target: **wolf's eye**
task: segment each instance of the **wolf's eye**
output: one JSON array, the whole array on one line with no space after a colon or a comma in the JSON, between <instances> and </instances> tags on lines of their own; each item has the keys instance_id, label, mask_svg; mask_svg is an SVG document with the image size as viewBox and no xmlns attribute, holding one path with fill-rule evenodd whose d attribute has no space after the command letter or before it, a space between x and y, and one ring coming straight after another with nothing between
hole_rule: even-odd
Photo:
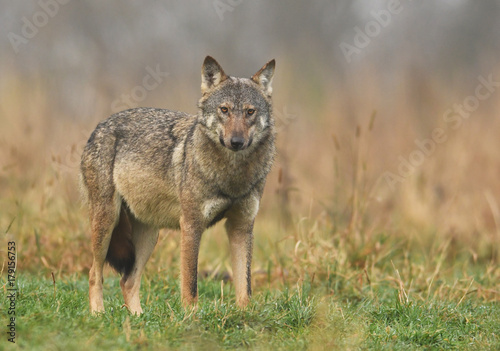
<instances>
[{"instance_id":1,"label":"wolf's eye","mask_svg":"<svg viewBox=\"0 0 500 351\"><path fill-rule=\"evenodd\" d=\"M221 112L225 114L226 113L228 112L228 108L224 106L222 107L220 107Z\"/></svg>"},{"instance_id":2,"label":"wolf's eye","mask_svg":"<svg viewBox=\"0 0 500 351\"><path fill-rule=\"evenodd\" d=\"M248 109L247 112L248 115L250 116L254 114L255 113L255 109Z\"/></svg>"}]
</instances>

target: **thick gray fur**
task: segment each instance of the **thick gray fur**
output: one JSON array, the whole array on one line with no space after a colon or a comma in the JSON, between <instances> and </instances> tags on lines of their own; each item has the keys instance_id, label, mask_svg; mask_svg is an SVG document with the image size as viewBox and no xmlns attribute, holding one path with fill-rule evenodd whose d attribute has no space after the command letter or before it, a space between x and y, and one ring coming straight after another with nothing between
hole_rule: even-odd
<instances>
[{"instance_id":1,"label":"thick gray fur","mask_svg":"<svg viewBox=\"0 0 500 351\"><path fill-rule=\"evenodd\" d=\"M250 79L228 77L216 61L208 55L202 67L202 94L197 115L157 108L136 108L117 113L100 123L90 137L82 155L81 178L89 209L92 235L93 262L89 277L89 289L91 312L100 312L104 310L102 298L102 268L106 260L123 275L121 285L126 304L133 313L142 313L139 297L140 277L156 243L159 228L181 228L181 291L183 302L187 305L197 301L197 262L201 235L207 227L225 218L231 249L237 304L243 306L247 305L251 292L251 264L254 220L267 176L271 168L275 152L275 134L271 100L274 59L267 64Z\"/></svg>"}]
</instances>

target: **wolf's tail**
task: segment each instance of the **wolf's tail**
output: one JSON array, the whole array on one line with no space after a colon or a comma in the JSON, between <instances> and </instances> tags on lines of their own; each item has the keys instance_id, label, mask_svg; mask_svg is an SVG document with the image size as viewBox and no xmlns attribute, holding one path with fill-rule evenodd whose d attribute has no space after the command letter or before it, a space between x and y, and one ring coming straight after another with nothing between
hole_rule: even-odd
<instances>
[{"instance_id":1,"label":"wolf's tail","mask_svg":"<svg viewBox=\"0 0 500 351\"><path fill-rule=\"evenodd\" d=\"M122 204L118 223L113 230L106 258L106 260L116 271L125 276L128 276L131 272L135 262L135 247L132 240L132 227L127 209L125 204Z\"/></svg>"}]
</instances>

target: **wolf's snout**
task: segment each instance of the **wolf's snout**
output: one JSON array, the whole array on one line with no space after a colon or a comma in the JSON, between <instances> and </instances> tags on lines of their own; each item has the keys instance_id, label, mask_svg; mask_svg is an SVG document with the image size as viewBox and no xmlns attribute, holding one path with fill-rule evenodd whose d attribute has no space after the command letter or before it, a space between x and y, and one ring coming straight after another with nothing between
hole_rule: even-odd
<instances>
[{"instance_id":1,"label":"wolf's snout","mask_svg":"<svg viewBox=\"0 0 500 351\"><path fill-rule=\"evenodd\" d=\"M235 136L230 139L231 147L235 150L241 150L243 147L245 142L244 138L237 136Z\"/></svg>"}]
</instances>

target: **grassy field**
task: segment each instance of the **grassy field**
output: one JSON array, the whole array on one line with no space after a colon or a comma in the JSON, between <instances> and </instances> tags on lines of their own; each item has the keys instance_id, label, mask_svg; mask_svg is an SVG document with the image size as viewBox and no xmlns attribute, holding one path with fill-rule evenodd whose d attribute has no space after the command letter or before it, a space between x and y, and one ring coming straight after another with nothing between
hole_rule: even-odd
<instances>
[{"instance_id":1,"label":"grassy field","mask_svg":"<svg viewBox=\"0 0 500 351\"><path fill-rule=\"evenodd\" d=\"M85 220L77 216L83 212L78 205L70 205L56 217L37 218L33 209L18 204L18 211L8 233L23 232L20 222L29 227L36 222L36 230L23 229L27 235L9 235L9 240L15 240L19 251L17 278L18 296L16 304L17 343L21 347L34 350L57 349L217 349L221 348L294 349L414 349L425 348L448 349L498 349L500 345L499 267L489 250L475 255L463 243L440 239L432 240L433 233L424 233L420 236L375 231L370 237L337 231L331 217L324 214L315 219L302 218L291 225L291 229L279 228L263 215L257 226L253 282L254 296L252 303L245 311L234 307L234 292L229 277L228 252L222 227L218 226L205 233L200 260L200 301L195 310L181 308L178 282L179 236L177 232L164 231L143 279L142 296L145 312L141 317L131 316L123 305L118 276L108 268L105 283L105 314L95 317L88 313L88 267L90 260ZM2 286L6 292L6 274L2 274ZM49 228L55 231L49 237L42 234ZM2 311L7 311L8 301L4 298ZM270 237L265 233L278 233Z\"/></svg>"},{"instance_id":2,"label":"grassy field","mask_svg":"<svg viewBox=\"0 0 500 351\"><path fill-rule=\"evenodd\" d=\"M25 349L216 349L220 348L285 349L500 349L500 209L498 119L485 118L499 109L498 98L487 101L459 128L452 128L442 120L443 112L456 101L462 101L469 91L433 97L433 102L409 98L416 92L403 90L394 99L405 104L389 104L378 93L375 82L360 91L346 89L343 95L318 102L316 96L306 96L299 109L283 102L295 100L293 93L276 96L276 113L280 127L279 156L269 179L255 228L252 304L244 311L235 309L227 240L221 224L204 233L200 257L200 298L196 310L184 310L179 303L178 268L179 233L164 230L143 277L142 296L144 316L131 316L123 306L118 276L107 268L104 293L106 313L96 317L88 314L88 272L91 261L87 216L78 196L77 173L81 148L96 123L108 114L109 96L93 100L90 116L83 125L57 115L57 109L51 104L42 81L27 86L11 77L12 83L2 94L8 102L0 105L0 124L9 131L0 138L0 223L2 263L1 285L4 293L1 304L2 337L0 349L7 349L8 297L7 243L15 240L17 252L16 344ZM384 171L400 174L401 159L410 160L416 147L414 139L425 140L440 126L448 137L392 187L383 177ZM184 109L178 102L161 100L156 105ZM276 81L275 92L286 91L285 82ZM424 118L417 106L430 106ZM433 91L446 91L434 85ZM324 86L324 91L339 91Z\"/></svg>"},{"instance_id":3,"label":"grassy field","mask_svg":"<svg viewBox=\"0 0 500 351\"><path fill-rule=\"evenodd\" d=\"M196 310L185 310L180 304L177 281L159 274L146 276L143 293L147 303L143 317L131 316L122 305L118 279L109 279L105 285L107 313L96 318L88 314L86 277L75 275L65 277L53 284L52 279L41 276L21 276L18 281L19 293L17 315L18 331L17 340L19 346L32 350L63 349L81 350L88 349L203 349L234 348L287 349L416 349L420 348L453 349L499 349L498 332L500 325L500 306L477 297L476 288L463 291L460 299L433 297L423 300L404 296L403 291L387 285L375 287L352 282L345 278L332 279L337 285L355 285L356 292L340 289L335 297L324 283L302 282L297 286L274 289L258 287L252 304L245 310L235 308L229 285L205 278L200 284L200 301Z\"/></svg>"}]
</instances>

